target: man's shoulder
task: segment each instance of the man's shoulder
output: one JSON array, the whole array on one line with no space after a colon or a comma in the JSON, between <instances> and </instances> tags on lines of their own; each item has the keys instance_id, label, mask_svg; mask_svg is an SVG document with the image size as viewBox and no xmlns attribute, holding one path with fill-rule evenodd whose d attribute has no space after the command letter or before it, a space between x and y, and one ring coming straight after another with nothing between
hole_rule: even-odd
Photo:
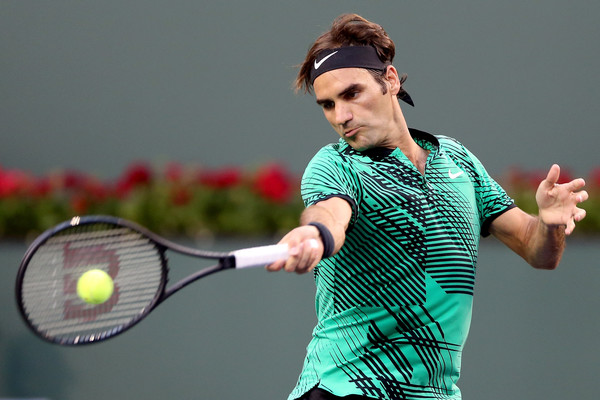
<instances>
[{"instance_id":1,"label":"man's shoulder","mask_svg":"<svg viewBox=\"0 0 600 400\"><path fill-rule=\"evenodd\" d=\"M460 166L462 166L468 169L473 169L476 162L476 160L472 153L462 144L462 142L455 138L444 134L433 134L413 129L410 130L417 132L416 137L427 137L428 135L430 141L437 142L438 152L447 156ZM412 133L414 137L415 133Z\"/></svg>"},{"instance_id":2,"label":"man's shoulder","mask_svg":"<svg viewBox=\"0 0 600 400\"><path fill-rule=\"evenodd\" d=\"M320 148L317 152L313 158L313 160L318 159L337 159L351 157L355 153L351 147L347 143L342 140L334 143L330 143Z\"/></svg>"},{"instance_id":3,"label":"man's shoulder","mask_svg":"<svg viewBox=\"0 0 600 400\"><path fill-rule=\"evenodd\" d=\"M322 150L341 153L342 152L346 152L351 148L343 139L339 139L338 141L330 143L322 147L321 150Z\"/></svg>"},{"instance_id":4,"label":"man's shoulder","mask_svg":"<svg viewBox=\"0 0 600 400\"><path fill-rule=\"evenodd\" d=\"M460 150L464 149L464 147L461 142L457 139L456 138L444 135L435 135L435 136L438 140L438 141L443 147L453 149Z\"/></svg>"},{"instance_id":5,"label":"man's shoulder","mask_svg":"<svg viewBox=\"0 0 600 400\"><path fill-rule=\"evenodd\" d=\"M463 158L470 158L469 152L463 144L456 138L444 135L435 135L440 145L440 149L446 153L450 153L450 154L459 156Z\"/></svg>"},{"instance_id":6,"label":"man's shoulder","mask_svg":"<svg viewBox=\"0 0 600 400\"><path fill-rule=\"evenodd\" d=\"M414 140L421 142L427 142L435 147L439 146L458 150L464 147L458 140L452 137L442 134L436 134L432 133L422 130L410 127L409 129L410 133Z\"/></svg>"}]
</instances>

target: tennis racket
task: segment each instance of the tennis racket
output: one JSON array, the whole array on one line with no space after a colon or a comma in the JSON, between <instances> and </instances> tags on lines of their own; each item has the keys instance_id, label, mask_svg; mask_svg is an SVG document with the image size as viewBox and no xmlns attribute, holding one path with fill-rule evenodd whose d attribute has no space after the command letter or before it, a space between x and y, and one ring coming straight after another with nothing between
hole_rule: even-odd
<instances>
[{"instance_id":1,"label":"tennis racket","mask_svg":"<svg viewBox=\"0 0 600 400\"><path fill-rule=\"evenodd\" d=\"M289 256L287 245L275 245L256 247L227 252L213 252L185 247L169 241L132 222L110 216L86 216L73 218L44 232L32 243L21 262L16 281L16 296L19 309L28 326L44 340L61 345L80 345L102 341L113 337L127 330L139 322L164 301L182 288L199 279L224 269L239 269L266 265ZM77 295L77 282L81 275L92 269L102 269L113 279L114 289L111 296L101 304L88 304ZM166 288L168 279L167 250L195 257L218 260L216 265L204 268Z\"/></svg>"}]
</instances>

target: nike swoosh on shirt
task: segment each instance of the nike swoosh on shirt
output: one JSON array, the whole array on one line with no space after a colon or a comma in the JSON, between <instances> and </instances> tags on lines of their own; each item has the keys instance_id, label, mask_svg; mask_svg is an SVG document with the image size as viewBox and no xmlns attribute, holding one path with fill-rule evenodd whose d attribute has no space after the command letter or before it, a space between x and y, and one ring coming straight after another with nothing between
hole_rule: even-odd
<instances>
[{"instance_id":1,"label":"nike swoosh on shirt","mask_svg":"<svg viewBox=\"0 0 600 400\"><path fill-rule=\"evenodd\" d=\"M461 170L460 171L456 173L452 173L452 171L450 168L448 171L448 175L450 179L455 179L460 176L465 172Z\"/></svg>"},{"instance_id":2,"label":"nike swoosh on shirt","mask_svg":"<svg viewBox=\"0 0 600 400\"><path fill-rule=\"evenodd\" d=\"M339 51L336 51L326 56L318 62L315 60L314 64L314 68L315 70L319 68L323 63L325 61L332 56L338 52Z\"/></svg>"}]
</instances>

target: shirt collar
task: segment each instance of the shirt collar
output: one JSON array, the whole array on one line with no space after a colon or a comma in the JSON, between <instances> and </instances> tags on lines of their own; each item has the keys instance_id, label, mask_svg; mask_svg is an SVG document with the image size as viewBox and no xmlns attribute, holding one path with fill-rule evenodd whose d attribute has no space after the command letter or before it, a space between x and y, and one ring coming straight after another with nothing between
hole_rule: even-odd
<instances>
[{"instance_id":1,"label":"shirt collar","mask_svg":"<svg viewBox=\"0 0 600 400\"><path fill-rule=\"evenodd\" d=\"M439 147L439 142L437 138L433 135L424 131L412 128L408 128L411 136L419 146L426 150L433 152L437 151ZM380 159L391 155L396 149L387 148L381 147L375 147L358 153L373 159Z\"/></svg>"}]
</instances>

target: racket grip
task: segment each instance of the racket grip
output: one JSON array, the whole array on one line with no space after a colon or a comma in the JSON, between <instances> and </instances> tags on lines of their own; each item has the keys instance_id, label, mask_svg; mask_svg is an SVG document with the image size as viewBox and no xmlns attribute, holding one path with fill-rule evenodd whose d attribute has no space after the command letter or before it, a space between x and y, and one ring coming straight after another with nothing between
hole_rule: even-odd
<instances>
[{"instance_id":1,"label":"racket grip","mask_svg":"<svg viewBox=\"0 0 600 400\"><path fill-rule=\"evenodd\" d=\"M263 266L267 265L279 260L286 260L289 256L289 249L287 244L280 244L276 245L269 245L237 250L231 253L235 259L235 269ZM314 248L318 247L318 243L315 239L311 239L308 244Z\"/></svg>"},{"instance_id":2,"label":"racket grip","mask_svg":"<svg viewBox=\"0 0 600 400\"><path fill-rule=\"evenodd\" d=\"M232 252L232 254L235 258L235 269L263 266L267 265L279 260L285 260L289 256L287 244L283 244L279 245L269 245L237 250Z\"/></svg>"}]
</instances>

